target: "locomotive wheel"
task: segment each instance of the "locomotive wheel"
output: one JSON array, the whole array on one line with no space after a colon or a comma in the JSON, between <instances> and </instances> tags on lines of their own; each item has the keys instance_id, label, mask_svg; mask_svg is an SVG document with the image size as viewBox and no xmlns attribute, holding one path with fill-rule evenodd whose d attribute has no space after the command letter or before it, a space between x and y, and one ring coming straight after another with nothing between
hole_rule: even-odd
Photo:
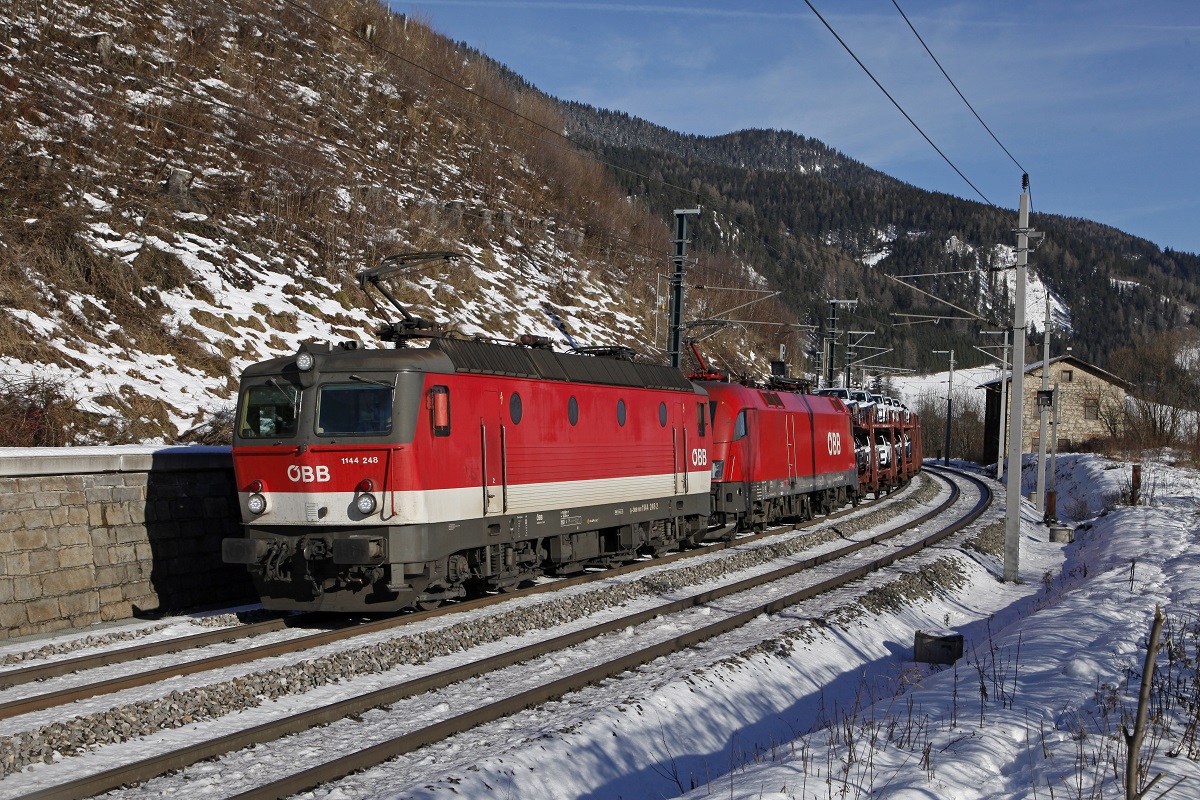
<instances>
[{"instance_id":1,"label":"locomotive wheel","mask_svg":"<svg viewBox=\"0 0 1200 800\"><path fill-rule=\"evenodd\" d=\"M436 600L431 600L419 601L415 603L415 607L420 611L432 611L438 608L442 605L442 600L434 599Z\"/></svg>"}]
</instances>

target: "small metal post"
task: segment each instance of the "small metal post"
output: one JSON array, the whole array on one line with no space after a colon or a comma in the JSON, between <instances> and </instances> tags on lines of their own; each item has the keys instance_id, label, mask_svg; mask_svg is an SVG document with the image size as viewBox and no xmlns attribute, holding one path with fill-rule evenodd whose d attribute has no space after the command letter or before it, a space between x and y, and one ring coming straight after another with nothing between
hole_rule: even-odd
<instances>
[{"instance_id":1,"label":"small metal post","mask_svg":"<svg viewBox=\"0 0 1200 800\"><path fill-rule=\"evenodd\" d=\"M1046 465L1048 426L1048 420L1050 412L1050 405L1039 403L1039 436L1037 486L1037 510L1045 515ZM1051 323L1049 294L1047 291L1045 303L1045 312L1043 338L1043 351L1041 385L1042 393L1049 391L1050 349L1050 327Z\"/></svg>"},{"instance_id":2,"label":"small metal post","mask_svg":"<svg viewBox=\"0 0 1200 800\"><path fill-rule=\"evenodd\" d=\"M945 433L945 444L943 464L949 467L951 443L952 421L952 403L953 381L955 363L954 350L952 349L948 351L942 350L938 350L932 351L936 354L948 354L950 368L949 373L947 399Z\"/></svg>"}]
</instances>

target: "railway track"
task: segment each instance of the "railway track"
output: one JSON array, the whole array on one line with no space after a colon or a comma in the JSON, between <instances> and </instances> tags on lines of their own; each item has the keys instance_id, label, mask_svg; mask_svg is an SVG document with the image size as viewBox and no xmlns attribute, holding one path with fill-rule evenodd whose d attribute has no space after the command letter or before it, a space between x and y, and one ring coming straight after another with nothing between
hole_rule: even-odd
<instances>
[{"instance_id":1,"label":"railway track","mask_svg":"<svg viewBox=\"0 0 1200 800\"><path fill-rule=\"evenodd\" d=\"M432 610L349 623L328 615L302 614L135 645L0 672L0 691L70 675L81 675L81 681L59 681L54 689L0 701L0 720L65 705L89 698L152 684L165 679L201 673L295 653L365 635L399 629L428 619L482 609L520 597L527 597L594 582L769 539L780 534L804 529L863 512L889 500L890 495L816 519L746 536L611 569L553 581L504 594L478 598ZM122 671L118 676L88 681L84 673L152 659L166 655L157 666ZM207 648L238 642L246 644L207 656L201 655ZM291 630L288 637L253 645L251 640ZM328 629L317 629L320 625L333 626Z\"/></svg>"},{"instance_id":2,"label":"railway track","mask_svg":"<svg viewBox=\"0 0 1200 800\"><path fill-rule=\"evenodd\" d=\"M801 557L753 576L663 600L630 602L628 612L612 613L607 619L583 618L559 636L484 657L472 657L450 669L437 665L406 681L256 725L29 793L28 798L87 797L243 748L322 726L358 719L373 709L404 701L406 707L453 683L484 680L490 675L592 643L593 662L555 681L542 682L454 716L439 718L399 734L383 736L379 741L316 767L246 791L244 797L287 796L517 711L737 628L759 615L776 611L856 579L945 538L980 515L991 498L984 484L976 481L979 500L970 511L932 534L897 538L939 515L957 501L957 486L943 505L890 530L847 540L816 555ZM697 621L684 632L612 656L610 645L597 637L650 624L655 618L690 616ZM859 559L852 565L814 580L800 590L764 590L794 576L851 558ZM721 599L738 594L737 612L718 611ZM890 545L881 557L864 555L886 541ZM537 669L523 668L524 673L539 673ZM556 584L542 589L563 588Z\"/></svg>"}]
</instances>

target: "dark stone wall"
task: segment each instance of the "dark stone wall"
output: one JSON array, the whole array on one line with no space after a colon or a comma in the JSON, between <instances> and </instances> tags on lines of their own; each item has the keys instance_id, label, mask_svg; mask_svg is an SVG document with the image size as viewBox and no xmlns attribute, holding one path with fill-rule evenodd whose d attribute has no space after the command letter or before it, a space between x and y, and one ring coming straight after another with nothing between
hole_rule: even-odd
<instances>
[{"instance_id":1,"label":"dark stone wall","mask_svg":"<svg viewBox=\"0 0 1200 800\"><path fill-rule=\"evenodd\" d=\"M221 538L239 535L240 521L231 459L227 448L187 447L159 448L0 449L0 639L138 616L252 599L252 586L245 568L221 563Z\"/></svg>"}]
</instances>

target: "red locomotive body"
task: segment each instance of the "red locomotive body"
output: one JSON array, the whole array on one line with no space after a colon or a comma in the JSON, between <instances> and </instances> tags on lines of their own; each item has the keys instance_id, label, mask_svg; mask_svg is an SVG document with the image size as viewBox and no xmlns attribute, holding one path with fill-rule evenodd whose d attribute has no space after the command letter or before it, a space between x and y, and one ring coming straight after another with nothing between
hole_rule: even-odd
<instances>
[{"instance_id":1,"label":"red locomotive body","mask_svg":"<svg viewBox=\"0 0 1200 800\"><path fill-rule=\"evenodd\" d=\"M825 513L855 498L858 487L850 412L839 399L793 392L754 388L734 383L707 381L698 383L708 392L713 422L712 454L713 472L713 524L733 529L757 528L782 517L810 517L817 513Z\"/></svg>"},{"instance_id":2,"label":"red locomotive body","mask_svg":"<svg viewBox=\"0 0 1200 800\"><path fill-rule=\"evenodd\" d=\"M464 594L469 583L503 590L548 570L568 572L668 549L704 533L709 512L707 397L676 370L633 362L440 338L425 348L365 350L305 346L297 356L254 365L244 373L233 458L247 536L224 541L225 560L248 565L267 607L335 610L390 609L429 605Z\"/></svg>"}]
</instances>

